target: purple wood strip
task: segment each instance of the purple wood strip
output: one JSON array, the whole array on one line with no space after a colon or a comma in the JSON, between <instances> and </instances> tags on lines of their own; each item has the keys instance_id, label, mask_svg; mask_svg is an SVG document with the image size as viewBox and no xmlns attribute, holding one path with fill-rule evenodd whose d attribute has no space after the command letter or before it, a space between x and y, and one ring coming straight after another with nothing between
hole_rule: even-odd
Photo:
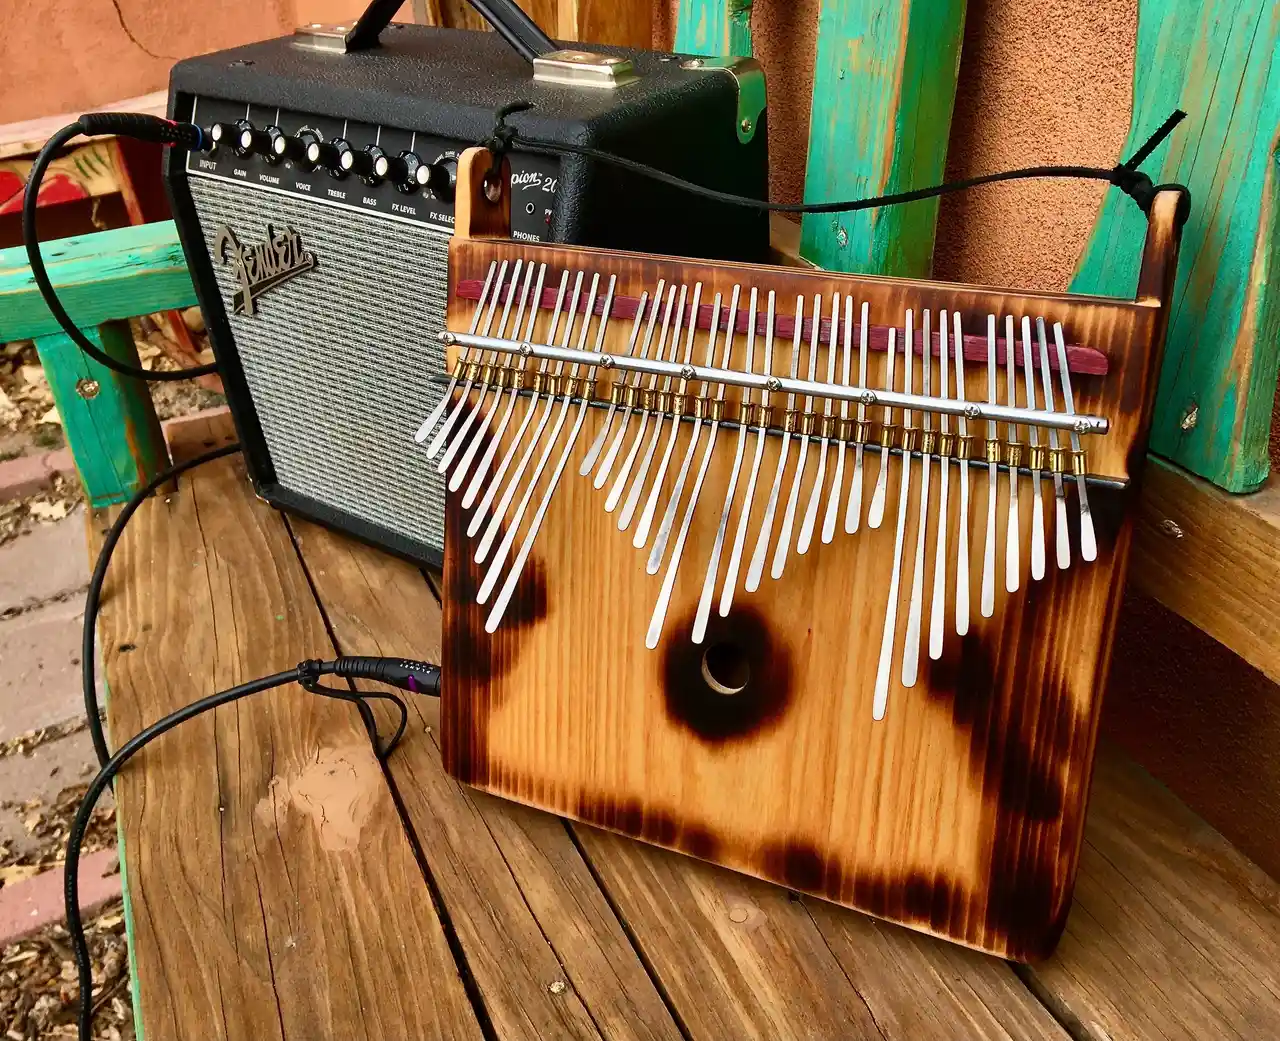
<instances>
[{"instance_id":1,"label":"purple wood strip","mask_svg":"<svg viewBox=\"0 0 1280 1041\"><path fill-rule=\"evenodd\" d=\"M1084 375L1105 375L1109 367L1107 356L1095 348L1067 342L1068 369L1073 373ZM965 360L985 365L987 358L987 336L964 333L963 339ZM626 320L634 318L639 302L638 297L614 296L611 317ZM882 352L887 351L889 326L872 324L869 328L868 349ZM480 280L463 280L455 290L459 299L480 300L483 284ZM775 314L775 337L789 339L793 336L794 317L783 314ZM697 325L698 329L710 329L713 305L704 303L699 309ZM555 288L544 288L540 307L548 310L554 307L556 296ZM749 317L744 308L740 306L735 331L746 333ZM997 364L1005 366L1004 338L1002 329L997 338ZM820 337L824 342L830 336L830 319L821 319ZM757 333L764 333L767 317L762 309L757 318ZM807 342L812 325L812 318L803 320L802 336ZM939 353L939 338L936 333L931 336L931 354L936 357ZM1050 365L1055 371L1058 367L1056 349L1050 349ZM603 294L599 295L593 313L600 314L603 308ZM1015 350L1015 367L1022 367L1021 346ZM916 331L915 350L919 351L923 342L922 332ZM728 305L722 307L722 318L727 320ZM858 342L859 326L855 323L854 342ZM1038 349L1034 353L1034 358L1039 358Z\"/></svg>"}]
</instances>

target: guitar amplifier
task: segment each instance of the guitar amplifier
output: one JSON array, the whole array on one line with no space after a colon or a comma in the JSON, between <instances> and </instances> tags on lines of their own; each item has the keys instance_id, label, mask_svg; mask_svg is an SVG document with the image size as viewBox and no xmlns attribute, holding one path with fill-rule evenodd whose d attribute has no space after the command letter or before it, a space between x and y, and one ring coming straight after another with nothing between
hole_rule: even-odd
<instances>
[{"instance_id":1,"label":"guitar amplifier","mask_svg":"<svg viewBox=\"0 0 1280 1041\"><path fill-rule=\"evenodd\" d=\"M768 186L763 74L751 60L701 59L604 47L549 54L536 74L497 34L396 24L387 27L375 45L358 51L343 47L343 28L311 27L287 37L189 59L171 70L169 115L200 124L218 144L210 152L169 153L166 179L175 218L256 490L263 499L416 560L438 565L443 550L444 482L412 435L444 390L444 356L437 337L444 325L456 155L491 134L499 108L525 103L507 122L528 137L600 148L721 191L764 198ZM706 201L608 163L520 151L510 152L513 235L518 238L729 260L766 260L769 239L766 213Z\"/></svg>"}]
</instances>

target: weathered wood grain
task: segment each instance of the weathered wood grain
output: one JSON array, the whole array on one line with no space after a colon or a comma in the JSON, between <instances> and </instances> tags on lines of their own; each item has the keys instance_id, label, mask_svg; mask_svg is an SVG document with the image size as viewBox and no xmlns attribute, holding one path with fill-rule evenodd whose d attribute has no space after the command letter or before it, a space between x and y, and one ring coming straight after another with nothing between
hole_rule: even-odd
<instances>
[{"instance_id":1,"label":"weathered wood grain","mask_svg":"<svg viewBox=\"0 0 1280 1041\"><path fill-rule=\"evenodd\" d=\"M1272 679L1280 683L1280 483L1271 478L1259 491L1245 495L1231 495L1155 456L1147 467L1137 516L1131 578L1137 586L1229 648Z\"/></svg>"},{"instance_id":2,"label":"weathered wood grain","mask_svg":"<svg viewBox=\"0 0 1280 1041\"><path fill-rule=\"evenodd\" d=\"M826 943L867 1004L883 1037L915 1041L950 1041L957 1038L981 1038L985 1041L1030 1041L1035 1038L1065 1041L1069 1035L1028 989L1007 962L931 938L807 897L804 903Z\"/></svg>"},{"instance_id":3,"label":"weathered wood grain","mask_svg":"<svg viewBox=\"0 0 1280 1041\"><path fill-rule=\"evenodd\" d=\"M1027 971L1032 986L1071 1029L1073 1037L1090 1041L1200 1041L1205 1038L1256 1039L1280 1034L1280 887L1141 770L1112 754L1100 756L1074 907L1056 957Z\"/></svg>"},{"instance_id":4,"label":"weathered wood grain","mask_svg":"<svg viewBox=\"0 0 1280 1041\"><path fill-rule=\"evenodd\" d=\"M149 747L120 774L116 788L131 898L130 957L139 986L144 1034L151 1039L323 1038L453 1038L479 1041L481 1034L384 777L353 710L287 686L193 720ZM253 498L238 459L210 464L137 511L117 551L106 583L99 633L111 695L109 721L114 744L182 704L245 680L286 668L308 656L329 657L333 649L280 515ZM203 432L191 426L176 454L187 457L230 435L223 422ZM91 548L96 547L108 514L95 514L90 523Z\"/></svg>"},{"instance_id":5,"label":"weathered wood grain","mask_svg":"<svg viewBox=\"0 0 1280 1041\"><path fill-rule=\"evenodd\" d=\"M574 829L680 1019L684 1032L693 1041L713 1041L724 1038L766 1038L787 1041L814 1038L881 1039L875 1019L837 962L804 907L783 889L580 824Z\"/></svg>"},{"instance_id":6,"label":"weathered wood grain","mask_svg":"<svg viewBox=\"0 0 1280 1041\"><path fill-rule=\"evenodd\" d=\"M67 335L58 331L36 337L35 344L89 503L96 508L124 501L169 464L168 454L147 383L118 374L85 355ZM129 326L120 320L83 330L89 340L117 361L138 366L139 360Z\"/></svg>"},{"instance_id":7,"label":"weathered wood grain","mask_svg":"<svg viewBox=\"0 0 1280 1041\"><path fill-rule=\"evenodd\" d=\"M1280 237L1280 5L1268 0L1141 0L1138 7L1133 116L1124 154L1131 154L1175 107L1186 110L1190 116L1144 166L1154 180L1186 183L1192 198L1151 439L1151 449L1232 492L1257 488L1268 472L1267 444L1280 359L1280 295L1275 276ZM1113 191L1107 195L1071 288L1080 292L1128 293L1137 270L1126 243L1142 228L1143 216L1127 197Z\"/></svg>"},{"instance_id":8,"label":"weathered wood grain","mask_svg":"<svg viewBox=\"0 0 1280 1041\"><path fill-rule=\"evenodd\" d=\"M437 717L435 700L417 699L410 731L389 763L390 772L498 1037L548 1037L678 1039L676 1025L561 821L542 813L464 788L446 774L430 728ZM440 662L441 607L418 571L410 565L302 520L289 521L340 650L352 654L408 655Z\"/></svg>"},{"instance_id":9,"label":"weathered wood grain","mask_svg":"<svg viewBox=\"0 0 1280 1041\"><path fill-rule=\"evenodd\" d=\"M819 20L804 198L807 203L876 196L941 183L944 173L965 17L965 0L824 0ZM802 222L801 255L824 269L925 278L931 266L938 203L936 199L880 209L840 214L805 214Z\"/></svg>"},{"instance_id":10,"label":"weathered wood grain","mask_svg":"<svg viewBox=\"0 0 1280 1041\"><path fill-rule=\"evenodd\" d=\"M675 35L674 50L680 53L714 56L748 57L752 55L751 27L750 20L752 0L682 0L679 6Z\"/></svg>"},{"instance_id":11,"label":"weathered wood grain","mask_svg":"<svg viewBox=\"0 0 1280 1041\"><path fill-rule=\"evenodd\" d=\"M193 285L171 220L42 243L42 255L62 303L78 327L93 327L111 320L193 305L196 301ZM23 247L0 250L0 343L60 332L34 284Z\"/></svg>"}]
</instances>

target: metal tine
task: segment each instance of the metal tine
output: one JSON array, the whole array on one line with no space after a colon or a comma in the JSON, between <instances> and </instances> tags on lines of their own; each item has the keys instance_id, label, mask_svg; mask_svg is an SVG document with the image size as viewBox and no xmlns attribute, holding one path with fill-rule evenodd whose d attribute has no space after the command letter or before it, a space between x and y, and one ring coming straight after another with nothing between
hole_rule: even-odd
<instances>
[{"instance_id":1,"label":"metal tine","mask_svg":"<svg viewBox=\"0 0 1280 1041\"><path fill-rule=\"evenodd\" d=\"M421 444L425 441L451 401L453 393L460 381L456 371L451 378L444 394L414 436L415 443ZM498 269L498 261L492 261L487 271L480 299L473 314L469 332L474 334L477 329L490 292L495 274ZM470 352L466 355L469 359Z\"/></svg>"},{"instance_id":2,"label":"metal tine","mask_svg":"<svg viewBox=\"0 0 1280 1041\"><path fill-rule=\"evenodd\" d=\"M1070 565L1069 533L1067 529L1067 513L1063 475L1056 467L1052 473L1055 499L1056 559L1058 568L1065 571ZM1036 328L1040 354L1042 377L1042 387L1045 400L1045 410L1051 412L1056 411L1054 400L1044 318L1036 317ZM1049 428L1048 433L1050 451L1055 458L1059 450L1057 429Z\"/></svg>"},{"instance_id":3,"label":"metal tine","mask_svg":"<svg viewBox=\"0 0 1280 1041\"><path fill-rule=\"evenodd\" d=\"M983 617L991 617L994 612L996 538L996 514L998 465L995 459L995 448L998 444L998 430L996 422L987 420L987 515L983 571L981 589L980 612ZM987 353L988 401L994 405L997 399L996 384L996 316L989 313L987 323Z\"/></svg>"},{"instance_id":4,"label":"metal tine","mask_svg":"<svg viewBox=\"0 0 1280 1041\"><path fill-rule=\"evenodd\" d=\"M665 411L656 407L646 410L654 419L653 429L640 465L636 472L618 521L618 530L625 530L633 519L645 487L665 418ZM667 344L668 318L671 312L672 302L669 294L667 313L664 317L661 336L654 358L674 362L678 353L681 328L687 294L687 285L681 285L670 343L670 358L662 359ZM663 393L670 393L671 377L663 377ZM650 390L655 393L655 405L660 402L656 395L657 376L651 380ZM645 543L643 538L635 548L642 548ZM643 433L643 415L641 431Z\"/></svg>"},{"instance_id":5,"label":"metal tine","mask_svg":"<svg viewBox=\"0 0 1280 1041\"><path fill-rule=\"evenodd\" d=\"M596 381L596 364L589 364L584 387L580 395L577 413L573 427L566 441L514 562L485 623L486 632L493 633L499 625L512 596L557 486L584 425L591 396L588 390ZM584 331L590 324L599 273L593 275L591 299L584 321ZM610 318L610 309L606 308L600 318L600 332L597 339L598 344L603 342L604 330ZM611 276L606 296L611 301L617 276ZM571 381L578 379L579 363L573 363L570 372ZM567 408L571 395L565 393L562 408ZM537 475L528 487L530 491L537 485ZM555 445L554 436L548 447Z\"/></svg>"},{"instance_id":6,"label":"metal tine","mask_svg":"<svg viewBox=\"0 0 1280 1041\"><path fill-rule=\"evenodd\" d=\"M466 476L484 438L485 431L502 398L502 385L495 380L491 383L487 382L480 388L480 397L464 424L458 431L438 463L438 472L444 474L458 449L464 443L471 425L480 414L483 400L491 385L494 390L494 397L452 475L449 484L450 491L456 491ZM534 266L532 262L527 265L524 283L521 289L519 302L514 319L513 330L517 337L530 290ZM518 261L512 279L512 290L505 305L497 334L501 338L506 336L508 318L520 272L520 261ZM498 356L495 350L493 364L497 364Z\"/></svg>"},{"instance_id":7,"label":"metal tine","mask_svg":"<svg viewBox=\"0 0 1280 1041\"><path fill-rule=\"evenodd\" d=\"M788 392L786 402L786 412L789 419L784 425L781 447L769 498L745 582L746 591L753 592L758 589L762 578L765 560L772 533L781 486L786 468L792 432L790 428L795 410L795 393ZM801 349L804 297L797 298L789 372L791 379L797 378ZM769 303L770 310L769 331L771 337L773 324L772 316L773 296L771 291Z\"/></svg>"},{"instance_id":8,"label":"metal tine","mask_svg":"<svg viewBox=\"0 0 1280 1041\"><path fill-rule=\"evenodd\" d=\"M968 419L962 416L957 418L957 429L960 481L960 510L957 555L957 580L955 606L956 628L957 635L964 636L968 633L970 618L969 534L969 494L970 490L968 450L969 440ZM952 341L954 351L957 400L965 401L964 346L960 314L952 311Z\"/></svg>"},{"instance_id":9,"label":"metal tine","mask_svg":"<svg viewBox=\"0 0 1280 1041\"><path fill-rule=\"evenodd\" d=\"M651 409L643 406L643 398L640 413L640 424L624 462L606 499L605 508L608 513L616 509L627 486L631 471L644 439ZM666 342L670 319L674 304L676 287L673 283L669 288L662 320L661 332L654 356L656 360L662 360L662 352ZM652 332L652 321L647 331L641 357L647 358ZM647 391L652 392L656 386L657 377L651 375ZM659 294L655 299L655 315L661 298ZM625 530L627 524L619 523L619 530ZM628 524L630 519L630 512L625 512Z\"/></svg>"},{"instance_id":10,"label":"metal tine","mask_svg":"<svg viewBox=\"0 0 1280 1041\"><path fill-rule=\"evenodd\" d=\"M507 448L499 466L467 528L466 535L473 538L480 530L511 464L517 457L517 453L525 443L525 434L538 409L540 391L536 390L531 396L520 426ZM562 273L546 338L549 343L554 341L568 287L569 273L566 269ZM543 358L537 374L539 380L546 375L549 363ZM538 313L534 311L530 319L531 325L526 331L526 340L532 338L532 324ZM544 415L549 415L550 408L548 404Z\"/></svg>"},{"instance_id":11,"label":"metal tine","mask_svg":"<svg viewBox=\"0 0 1280 1041\"><path fill-rule=\"evenodd\" d=\"M1009 499L1006 551L1006 590L1011 593L1019 589L1020 579L1019 468L1019 464L1014 451L1020 452L1017 423L1009 420L1006 424L1007 443L1011 452L1008 459ZM1005 322L1006 384L1009 407L1017 408L1017 383L1015 363L1016 351L1015 327L1013 317L1007 314Z\"/></svg>"},{"instance_id":12,"label":"metal tine","mask_svg":"<svg viewBox=\"0 0 1280 1041\"><path fill-rule=\"evenodd\" d=\"M782 576L790 547L792 533L803 476L806 468L809 438L801 426L798 459L770 571L772 579L779 580ZM821 296L815 293L809 347L808 379L812 380L815 372L817 343L820 332ZM802 297L797 303L796 326L802 327ZM794 411L794 398L788 395L788 411ZM806 414L812 403L812 397L806 397ZM799 351L793 347L793 367Z\"/></svg>"},{"instance_id":13,"label":"metal tine","mask_svg":"<svg viewBox=\"0 0 1280 1041\"><path fill-rule=\"evenodd\" d=\"M939 660L942 656L945 623L947 530L949 525L949 480L950 462L948 446L951 442L950 435L949 418L944 412L939 418L941 445L939 456L940 481L932 597L930 622L929 653L930 660ZM944 309L939 316L940 399L948 399L950 392L949 385L948 312Z\"/></svg>"},{"instance_id":14,"label":"metal tine","mask_svg":"<svg viewBox=\"0 0 1280 1041\"><path fill-rule=\"evenodd\" d=\"M476 563L483 563L486 558L531 458L539 443L552 413L555 394L550 389L543 400L537 427L526 445L499 501L492 513L477 545L474 559ZM575 280L568 312L563 341L566 345L571 336L579 302L583 275L580 270ZM563 363L557 363L553 378L558 378L563 368ZM518 527L518 520L512 527Z\"/></svg>"},{"instance_id":15,"label":"metal tine","mask_svg":"<svg viewBox=\"0 0 1280 1041\"><path fill-rule=\"evenodd\" d=\"M704 420L702 416L695 413L690 440L646 566L647 574L656 574L661 564L674 522L675 514L682 496L699 439ZM722 302L721 293L715 295L706 352L706 368L714 365L714 351L720 317ZM708 388L707 380L702 380L701 396L705 399Z\"/></svg>"},{"instance_id":16,"label":"metal tine","mask_svg":"<svg viewBox=\"0 0 1280 1041\"><path fill-rule=\"evenodd\" d=\"M892 668L892 654L896 631L902 556L909 496L911 453L904 448L901 454L902 464L898 512L885 621L873 697L873 718L880 721L885 715ZM911 378L910 349L908 345L904 367L904 383L906 391L910 392ZM910 410L904 409L904 437L911 424ZM890 328L889 350L892 358L896 329ZM882 469L887 466L889 451L887 445L882 452ZM892 383L885 389L892 389Z\"/></svg>"},{"instance_id":17,"label":"metal tine","mask_svg":"<svg viewBox=\"0 0 1280 1041\"><path fill-rule=\"evenodd\" d=\"M810 547L825 483L827 456L830 438L827 432L827 421L832 414L832 401L828 396L824 401L822 426L819 438L819 454L817 471L797 542L797 554L804 555ZM835 293L832 300L831 319L831 332L827 354L828 358L826 383L830 385L835 383L835 366L838 338L838 320L839 294ZM819 321L820 315L815 307L815 321Z\"/></svg>"},{"instance_id":18,"label":"metal tine","mask_svg":"<svg viewBox=\"0 0 1280 1041\"><path fill-rule=\"evenodd\" d=\"M681 523L681 528L671 555L646 638L646 646L650 649L656 648L673 589L677 571L694 512L700 497L702 487L717 444L720 406L713 410L708 440L692 493ZM731 298L729 319L725 331L724 348L719 368L729 368L741 285L735 285ZM704 629L701 633L695 626L692 636L693 643L700 643L705 632L705 614L703 618ZM725 384L718 383L715 402L724 402ZM709 606L709 582L704 581L703 596ZM705 397L707 385L704 380L703 391Z\"/></svg>"},{"instance_id":19,"label":"metal tine","mask_svg":"<svg viewBox=\"0 0 1280 1041\"><path fill-rule=\"evenodd\" d=\"M824 544L829 544L833 541L843 488L846 448L846 440L842 437L836 437L838 448L834 478L823 525L821 537ZM852 316L853 297L846 294L843 332L842 379L843 386L849 386L851 358ZM842 400L840 404L839 429L842 435L848 431L848 401ZM834 331L835 320L833 311L832 352L834 356L836 339Z\"/></svg>"},{"instance_id":20,"label":"metal tine","mask_svg":"<svg viewBox=\"0 0 1280 1041\"><path fill-rule=\"evenodd\" d=\"M554 395L560 399L560 406L552 432L545 442L543 449L501 543L478 590L477 603L486 603L495 585L516 538L529 504L537 488L540 478L555 447L567 416L571 394L567 391ZM589 302L583 318L584 330L590 325L600 274L595 272L592 279ZM566 342L572 331L583 273L579 271L575 286L575 291L567 329ZM526 554L529 543L537 529L531 528L524 545ZM570 368L571 377L576 377L579 366L575 361ZM554 378L559 379L563 371L563 365L558 365ZM589 395L583 394L580 403L585 407ZM549 488L547 494L554 490L554 482ZM501 516L499 512L494 515L494 521ZM585 330L579 341L585 341Z\"/></svg>"},{"instance_id":21,"label":"metal tine","mask_svg":"<svg viewBox=\"0 0 1280 1041\"><path fill-rule=\"evenodd\" d=\"M1096 537L1087 493L1085 476L1081 468L1076 468L1075 477L1079 502L1081 527L1080 542L1080 552L1083 560L1091 562L1097 558ZM1075 415L1074 398L1071 385L1066 347L1061 323L1054 323L1054 330L1064 401L1064 410L1069 414ZM1081 446L1079 433L1071 431L1069 435L1074 460L1080 458Z\"/></svg>"},{"instance_id":22,"label":"metal tine","mask_svg":"<svg viewBox=\"0 0 1280 1041\"><path fill-rule=\"evenodd\" d=\"M600 465L593 482L593 487L597 490L601 489L607 481L629 425L631 416L634 411L634 404L630 403L624 406L621 425ZM660 308L666 285L665 279L660 279L655 290L642 344L641 357L647 359L655 322ZM642 378L641 374L634 373L627 384L628 398L633 401ZM629 356L633 353L634 349L634 337L629 347ZM637 322L640 316L638 311Z\"/></svg>"},{"instance_id":23,"label":"metal tine","mask_svg":"<svg viewBox=\"0 0 1280 1041\"><path fill-rule=\"evenodd\" d=\"M647 499L633 538L633 548L641 549L646 544L655 514L656 507L667 473L681 426L681 416L672 409L670 433L649 495ZM689 320L682 365L690 365L702 289L702 282L695 284L689 313ZM673 357L676 343L679 339L681 319L685 313L684 302L684 290L682 286L680 303L673 339ZM687 388L687 379L681 378L678 393L683 397ZM671 383L669 378L664 384L664 392L670 392ZM659 429L664 417L659 416Z\"/></svg>"},{"instance_id":24,"label":"metal tine","mask_svg":"<svg viewBox=\"0 0 1280 1041\"><path fill-rule=\"evenodd\" d=\"M444 423L436 433L428 446L427 459L433 459L443 446L459 417L469 401L469 393L475 383L474 378L468 377L464 383L461 395ZM484 334L487 335L491 327L495 310L504 288L508 262L504 260L500 266L484 321ZM466 360L470 364L470 351ZM483 360L483 351L479 359Z\"/></svg>"},{"instance_id":25,"label":"metal tine","mask_svg":"<svg viewBox=\"0 0 1280 1041\"><path fill-rule=\"evenodd\" d=\"M850 534L856 533L860 525L863 488L863 465L865 445L861 436L855 438L855 453L854 470L845 518L845 533ZM859 350L859 369L858 386L865 391L867 384L867 357L869 337L869 304L864 301L860 312ZM863 402L857 405L857 431L865 431L866 406Z\"/></svg>"},{"instance_id":26,"label":"metal tine","mask_svg":"<svg viewBox=\"0 0 1280 1041\"><path fill-rule=\"evenodd\" d=\"M470 480L462 500L463 509L468 509L473 505L511 420L528 359L521 356L511 386L508 390L506 405L496 430ZM532 304L522 339L526 341L531 339L540 307L547 265L539 264L537 277L533 292ZM451 479L450 490L457 491L457 484ZM519 333L518 318L515 332Z\"/></svg>"},{"instance_id":27,"label":"metal tine","mask_svg":"<svg viewBox=\"0 0 1280 1041\"><path fill-rule=\"evenodd\" d=\"M879 528L883 520L887 494L887 485L890 456L889 436L884 436L882 440L882 446L879 455L879 470L868 513L868 527L875 529ZM893 390L896 332L891 328L886 366L885 390ZM883 425L886 435L891 431L893 411L891 407L885 406L883 416Z\"/></svg>"},{"instance_id":28,"label":"metal tine","mask_svg":"<svg viewBox=\"0 0 1280 1041\"><path fill-rule=\"evenodd\" d=\"M704 637L726 534L744 455L747 424L740 415L738 426L738 436L734 458L701 594L696 611L692 637L694 643L700 644ZM751 360L750 355L753 350L757 292L753 286L750 298L750 315L748 329L748 356L745 371L750 371ZM742 398L742 406L745 410L750 404L750 389L745 389Z\"/></svg>"},{"instance_id":29,"label":"metal tine","mask_svg":"<svg viewBox=\"0 0 1280 1041\"><path fill-rule=\"evenodd\" d=\"M915 558L902 666L902 685L907 688L914 687L918 675L922 621L926 540L931 470L932 420L930 413L922 412L923 437L921 451L922 481L916 537ZM932 345L931 312L925 309L922 316L922 329L923 343L921 352L922 374L922 394L932 396L931 361Z\"/></svg>"},{"instance_id":30,"label":"metal tine","mask_svg":"<svg viewBox=\"0 0 1280 1041\"><path fill-rule=\"evenodd\" d=\"M603 425L579 468L579 476L584 476L591 470L605 443L618 407L617 399L610 402ZM627 358L633 357L641 323L648 300L648 291L642 293L635 316L627 347ZM627 377L623 375L617 378L616 386L621 387L625 384ZM594 487L599 488L603 482L599 482ZM662 283L658 285L660 293Z\"/></svg>"},{"instance_id":31,"label":"metal tine","mask_svg":"<svg viewBox=\"0 0 1280 1041\"><path fill-rule=\"evenodd\" d=\"M1033 485L1032 537L1030 570L1033 580L1040 580L1044 578L1046 561L1045 542L1045 521L1041 487L1042 469L1035 465L1040 456L1038 428L1033 424L1028 424L1028 440L1031 456L1031 470ZM1035 369L1033 360L1030 317L1024 315L1021 328L1022 334L1024 378L1028 409L1036 410Z\"/></svg>"},{"instance_id":32,"label":"metal tine","mask_svg":"<svg viewBox=\"0 0 1280 1041\"><path fill-rule=\"evenodd\" d=\"M492 383L488 377L475 383L478 396L474 406L467 409L465 418L446 445L437 466L438 473L444 474L463 445L477 417L482 413L485 397ZM523 260L517 260L513 269L496 335L500 338L504 336L519 284ZM482 351L479 362L492 376L493 367L499 362L499 352L493 351L488 359ZM489 335L492 319L492 314L486 319L485 334ZM493 404L496 405L500 393L495 395Z\"/></svg>"},{"instance_id":33,"label":"metal tine","mask_svg":"<svg viewBox=\"0 0 1280 1041\"><path fill-rule=\"evenodd\" d=\"M752 505L765 445L767 430L767 412L769 405L769 391L765 388L761 393L754 456L744 495L719 605L719 614L725 618L730 611L741 565L741 560L751 514ZM752 287L750 299L750 320L745 371L753 372L755 331L757 320L757 287ZM767 300L765 354L762 372L771 373L773 335L774 295L771 291ZM740 424L740 438L745 436L746 417L742 417Z\"/></svg>"}]
</instances>

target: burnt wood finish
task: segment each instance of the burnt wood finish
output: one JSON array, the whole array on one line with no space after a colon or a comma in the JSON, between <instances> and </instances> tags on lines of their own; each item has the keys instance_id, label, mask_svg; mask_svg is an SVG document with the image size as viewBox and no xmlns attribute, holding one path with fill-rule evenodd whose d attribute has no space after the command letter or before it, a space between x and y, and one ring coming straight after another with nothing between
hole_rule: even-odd
<instances>
[{"instance_id":1,"label":"burnt wood finish","mask_svg":"<svg viewBox=\"0 0 1280 1041\"><path fill-rule=\"evenodd\" d=\"M914 457L887 714L875 722L871 705L893 557L901 454L892 453L885 523L871 530L865 516L880 459L867 452L860 530L789 556L785 575L748 594L740 584L726 618L713 607L705 644L691 643L691 626L729 479L738 432L722 427L691 528L658 648L646 651L645 635L663 573L645 574L646 555L604 508L605 493L577 471L606 414L591 407L501 625L490 636L476 594L489 564L476 564L460 493L450 496L446 521L442 750L446 769L476 787L714 862L1015 960L1037 960L1052 951L1065 924L1080 845L1100 704L1129 551L1131 486L1141 467L1177 251L1176 197L1168 193L1154 204L1136 301L1115 300L529 245L501 238L501 209L476 196L460 213L451 251L452 284L483 280L492 260L546 262L548 287L570 271L617 278L616 295L637 298L663 280L702 289L703 305L741 285L740 312L751 288L775 292L778 314L793 315L798 294L809 316L817 293L828 318L833 292L870 304L870 322L901 328L905 312L959 312L965 335L984 337L988 313L1000 321L999 401L1005 402L1003 315L1062 322L1068 340L1105 356L1106 374L1075 376L1076 409L1109 418L1109 433L1086 438L1098 552L1095 563L1082 563L1075 487L1069 495L1071 566L1054 566L1052 482L1045 491L1049 561L1042 581L1029 578L1030 477L1020 478L1021 584L1007 594L1003 581L1009 481L1001 472L996 508L999 575L992 618L979 615L987 493L983 423L975 423L968 527L970 629L960 638L953 625L959 500L955 466L949 502L946 639L941 660L931 661L922 637L918 683L902 687L900 669L919 506L920 456ZM751 554L778 459L780 437L769 436L752 505L745 555ZM733 659L743 686L737 694L716 693L705 679L704 647ZM476 302L453 294L448 328L467 331ZM986 365L966 362L966 397L986 400ZM603 350L623 355L631 322L614 318ZM468 153L458 183L479 185L487 154ZM775 339L773 373L786 374L791 340ZM930 506L925 576L933 576L936 518ZM884 353L872 352L867 385L883 386ZM743 496L745 466L725 539L732 540ZM549 466L518 533L521 537L548 482ZM741 368L747 339L737 334L730 367ZM811 458L798 501L807 504L816 466ZM671 466L658 504L665 506L679 466ZM692 424L684 422L674 453L683 457ZM694 337L694 362L703 363L707 336ZM726 419L735 418L739 393L730 387ZM609 380L600 379L591 395L609 401ZM518 428L514 421L503 434L499 459ZM828 360L823 343L816 370L824 378ZM542 316L532 339L545 339L548 321ZM764 342L757 336L754 365L759 372ZM535 403L522 394L516 420ZM921 389L918 339L914 389Z\"/></svg>"}]
</instances>

